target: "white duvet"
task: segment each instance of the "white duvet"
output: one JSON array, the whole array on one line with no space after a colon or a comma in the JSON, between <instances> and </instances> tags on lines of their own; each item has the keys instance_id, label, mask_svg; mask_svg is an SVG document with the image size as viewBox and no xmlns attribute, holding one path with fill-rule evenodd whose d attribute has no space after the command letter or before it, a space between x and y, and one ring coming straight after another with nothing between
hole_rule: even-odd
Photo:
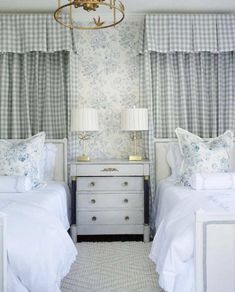
<instances>
[{"instance_id":1,"label":"white duvet","mask_svg":"<svg viewBox=\"0 0 235 292\"><path fill-rule=\"evenodd\" d=\"M167 214L162 218L161 222L158 221L159 226L153 242L150 257L156 264L156 270L159 275L159 284L166 292L194 292L194 234L195 212L201 208L209 212L235 212L235 190L205 191L197 191L182 187L176 186L178 192L184 193ZM173 185L168 185L168 190L172 189Z\"/></svg>"},{"instance_id":2,"label":"white duvet","mask_svg":"<svg viewBox=\"0 0 235 292\"><path fill-rule=\"evenodd\" d=\"M64 226L62 221L45 207L35 203L35 200L21 200L18 197L2 195L0 198L0 212L6 214L7 218L7 238L8 274L8 292L21 292L25 291L36 292L55 292L60 291L60 284L61 280L69 271L71 265L75 259L77 252L75 247Z\"/></svg>"}]
</instances>

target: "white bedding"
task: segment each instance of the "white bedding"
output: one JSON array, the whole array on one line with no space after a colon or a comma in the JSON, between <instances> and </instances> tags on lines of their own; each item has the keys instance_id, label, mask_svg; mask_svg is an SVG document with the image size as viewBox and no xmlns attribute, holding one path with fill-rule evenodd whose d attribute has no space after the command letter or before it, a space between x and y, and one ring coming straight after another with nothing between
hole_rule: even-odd
<instances>
[{"instance_id":1,"label":"white bedding","mask_svg":"<svg viewBox=\"0 0 235 292\"><path fill-rule=\"evenodd\" d=\"M176 186L170 178L161 183L158 190L159 200L158 214L156 221L157 232L153 242L150 257L156 264L156 270L159 275L159 284L166 292L194 292L194 235L195 213L200 208L210 212L235 212L235 190L213 190L197 191L181 186Z\"/></svg>"},{"instance_id":2,"label":"white bedding","mask_svg":"<svg viewBox=\"0 0 235 292\"><path fill-rule=\"evenodd\" d=\"M7 237L8 271L8 292L23 292L27 291L34 292L55 292L60 291L60 284L61 280L68 272L77 254L76 249L70 237L67 232L69 225L69 219L68 217L70 205L70 198L68 190L64 183L55 182L51 182L44 188L30 191L26 193L0 193L0 212L5 213L7 217Z\"/></svg>"},{"instance_id":3,"label":"white bedding","mask_svg":"<svg viewBox=\"0 0 235 292\"><path fill-rule=\"evenodd\" d=\"M174 181L176 180L172 178L167 178L169 179L162 180L159 184L157 189L157 193L155 197L156 198L156 202L154 202L154 207L157 208L154 212L154 218L156 230L157 230L160 223L170 212L178 202L190 195L189 194L188 189L181 186L175 185Z\"/></svg>"},{"instance_id":4,"label":"white bedding","mask_svg":"<svg viewBox=\"0 0 235 292\"><path fill-rule=\"evenodd\" d=\"M54 182L52 181L47 183L46 187L41 187L37 189L33 189L27 192L21 193L0 193L0 201L7 199L13 200L15 202L28 203L44 208L57 217L62 223L66 230L70 227L69 223L71 215L71 198L69 190L67 185L63 182L58 182L60 181Z\"/></svg>"}]
</instances>

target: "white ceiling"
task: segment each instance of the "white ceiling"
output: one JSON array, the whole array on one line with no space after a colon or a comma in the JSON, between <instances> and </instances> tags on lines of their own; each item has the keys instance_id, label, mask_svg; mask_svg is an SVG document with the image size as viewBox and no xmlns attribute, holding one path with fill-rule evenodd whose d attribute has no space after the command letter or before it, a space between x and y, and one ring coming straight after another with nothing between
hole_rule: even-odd
<instances>
[{"instance_id":1,"label":"white ceiling","mask_svg":"<svg viewBox=\"0 0 235 292\"><path fill-rule=\"evenodd\" d=\"M235 12L235 0L122 0L122 1L126 8L126 13L135 13L158 12ZM39 0L41 1L33 0L0 0L0 12L9 12L13 13L16 12L50 12L54 11L57 6L57 0ZM61 0L61 3L67 3L67 0Z\"/></svg>"}]
</instances>

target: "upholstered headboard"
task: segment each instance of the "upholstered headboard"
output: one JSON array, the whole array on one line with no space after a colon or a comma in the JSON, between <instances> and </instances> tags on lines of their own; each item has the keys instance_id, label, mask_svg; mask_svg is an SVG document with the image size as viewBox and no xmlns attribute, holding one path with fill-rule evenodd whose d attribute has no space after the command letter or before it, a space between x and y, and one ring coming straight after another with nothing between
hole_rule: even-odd
<instances>
[{"instance_id":1,"label":"upholstered headboard","mask_svg":"<svg viewBox=\"0 0 235 292\"><path fill-rule=\"evenodd\" d=\"M168 144L173 142L177 143L177 139L156 139L155 142L155 152L156 164L155 162L156 170L156 180L157 184L163 179L168 177L171 173L171 171L167 161L167 152ZM234 145L230 152L231 162L231 171L235 172L235 139L234 141ZM205 139L206 142L210 139Z\"/></svg>"},{"instance_id":2,"label":"upholstered headboard","mask_svg":"<svg viewBox=\"0 0 235 292\"><path fill-rule=\"evenodd\" d=\"M68 178L67 171L67 139L65 138L63 139L47 139L45 143L50 143L54 144L57 148L56 159L54 176L54 180L60 181L64 181L67 183Z\"/></svg>"},{"instance_id":3,"label":"upholstered headboard","mask_svg":"<svg viewBox=\"0 0 235 292\"><path fill-rule=\"evenodd\" d=\"M155 154L156 164L155 162L156 170L156 180L157 184L163 179L167 178L171 173L171 171L167 161L167 152L168 144L172 142L177 142L177 139L157 139L155 142Z\"/></svg>"}]
</instances>

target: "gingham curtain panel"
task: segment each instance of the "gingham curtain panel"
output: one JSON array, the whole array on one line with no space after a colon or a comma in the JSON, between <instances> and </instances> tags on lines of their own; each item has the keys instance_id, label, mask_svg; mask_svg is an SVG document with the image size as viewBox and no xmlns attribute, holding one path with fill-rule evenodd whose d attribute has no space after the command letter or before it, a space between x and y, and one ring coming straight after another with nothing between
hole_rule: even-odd
<instances>
[{"instance_id":1,"label":"gingham curtain panel","mask_svg":"<svg viewBox=\"0 0 235 292\"><path fill-rule=\"evenodd\" d=\"M33 52L25 54L8 53L0 54L0 138L25 138L41 131L45 131L48 138L53 138L57 139L66 137L68 130L68 103L70 99L69 94L69 52L64 52L49 53Z\"/></svg>"},{"instance_id":2,"label":"gingham curtain panel","mask_svg":"<svg viewBox=\"0 0 235 292\"><path fill-rule=\"evenodd\" d=\"M75 36L73 30L68 29L62 26L55 21L52 14L0 14L0 35L1 39L0 44L0 53L25 53L35 51L46 52L50 53L58 51L72 51L76 52L76 43L74 39ZM68 16L63 16L64 19Z\"/></svg>"},{"instance_id":3,"label":"gingham curtain panel","mask_svg":"<svg viewBox=\"0 0 235 292\"><path fill-rule=\"evenodd\" d=\"M174 15L161 14L157 15L146 15L143 39L140 45L140 53L148 52L150 51L162 53L175 52L211 52L215 53L233 51L235 50L235 15L229 14L186 14L182 15L178 14Z\"/></svg>"},{"instance_id":4,"label":"gingham curtain panel","mask_svg":"<svg viewBox=\"0 0 235 292\"><path fill-rule=\"evenodd\" d=\"M40 131L45 131L48 138L55 138L55 139L67 137L69 128L70 109L74 106L75 94L77 87L74 58L76 51L74 36L74 31L63 27L54 20L52 14L0 14L0 121L0 138L24 138L34 134ZM68 16L61 16L65 18Z\"/></svg>"},{"instance_id":5,"label":"gingham curtain panel","mask_svg":"<svg viewBox=\"0 0 235 292\"><path fill-rule=\"evenodd\" d=\"M149 130L145 137L147 155L153 163L155 159L154 144L154 138L175 138L175 128L179 126L203 137L214 137L227 129L235 130L235 54L234 50L235 30L233 15L148 15L145 20L144 35L142 42L143 54L140 54L140 94L142 106L147 107L149 111ZM151 190L154 197L155 191L155 170L153 165L151 169Z\"/></svg>"}]
</instances>

